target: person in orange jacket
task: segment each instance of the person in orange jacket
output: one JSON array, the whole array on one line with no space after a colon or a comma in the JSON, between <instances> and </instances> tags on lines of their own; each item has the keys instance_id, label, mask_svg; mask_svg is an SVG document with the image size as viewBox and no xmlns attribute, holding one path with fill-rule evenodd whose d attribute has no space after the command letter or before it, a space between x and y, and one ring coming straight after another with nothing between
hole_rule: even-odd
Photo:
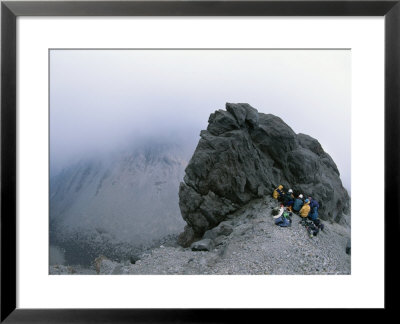
<instances>
[{"instance_id":1,"label":"person in orange jacket","mask_svg":"<svg viewBox=\"0 0 400 324\"><path fill-rule=\"evenodd\" d=\"M299 214L302 217L303 221L307 218L310 211L310 205L309 207L310 202L309 199L306 199L304 202L304 204L302 208L300 209Z\"/></svg>"},{"instance_id":2,"label":"person in orange jacket","mask_svg":"<svg viewBox=\"0 0 400 324\"><path fill-rule=\"evenodd\" d=\"M274 199L281 200L281 197L282 199L284 194L283 189L283 185L279 185L278 188L277 188L273 191L273 195L272 195Z\"/></svg>"}]
</instances>

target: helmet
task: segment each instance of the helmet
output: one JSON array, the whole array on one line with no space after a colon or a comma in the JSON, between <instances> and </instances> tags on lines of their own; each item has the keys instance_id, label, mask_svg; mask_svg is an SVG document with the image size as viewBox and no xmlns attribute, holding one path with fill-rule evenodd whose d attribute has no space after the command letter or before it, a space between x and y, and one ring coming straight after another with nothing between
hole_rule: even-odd
<instances>
[{"instance_id":1,"label":"helmet","mask_svg":"<svg viewBox=\"0 0 400 324\"><path fill-rule=\"evenodd\" d=\"M303 195L301 193L298 197L302 199L303 197Z\"/></svg>"},{"instance_id":2,"label":"helmet","mask_svg":"<svg viewBox=\"0 0 400 324\"><path fill-rule=\"evenodd\" d=\"M307 199L306 198L305 203L308 203L310 201Z\"/></svg>"},{"instance_id":3,"label":"helmet","mask_svg":"<svg viewBox=\"0 0 400 324\"><path fill-rule=\"evenodd\" d=\"M279 189L283 189L283 185L279 185L278 187Z\"/></svg>"},{"instance_id":4,"label":"helmet","mask_svg":"<svg viewBox=\"0 0 400 324\"><path fill-rule=\"evenodd\" d=\"M293 190L291 189L288 190L289 193L293 193Z\"/></svg>"}]
</instances>

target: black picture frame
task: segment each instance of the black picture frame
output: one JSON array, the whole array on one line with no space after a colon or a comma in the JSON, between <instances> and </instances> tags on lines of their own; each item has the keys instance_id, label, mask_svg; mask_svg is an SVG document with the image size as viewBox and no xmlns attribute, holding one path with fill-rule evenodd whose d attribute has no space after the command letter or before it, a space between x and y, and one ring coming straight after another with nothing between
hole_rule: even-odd
<instances>
[{"instance_id":1,"label":"black picture frame","mask_svg":"<svg viewBox=\"0 0 400 324\"><path fill-rule=\"evenodd\" d=\"M129 323L160 322L164 323L235 322L243 315L255 318L265 315L265 310L237 310L220 309L208 310L180 309L16 309L16 192L17 188L16 177L16 113L16 19L20 16L385 16L385 24L385 188L374 188L372 194L385 195L385 310L395 309L394 300L390 298L398 283L396 267L391 265L398 256L396 237L399 238L399 214L396 206L399 201L399 176L400 82L400 0L360 1L320 1L280 1L263 0L259 1L91 1L2 1L1 6L1 318L1 322L12 323L98 323Z\"/></svg>"}]
</instances>

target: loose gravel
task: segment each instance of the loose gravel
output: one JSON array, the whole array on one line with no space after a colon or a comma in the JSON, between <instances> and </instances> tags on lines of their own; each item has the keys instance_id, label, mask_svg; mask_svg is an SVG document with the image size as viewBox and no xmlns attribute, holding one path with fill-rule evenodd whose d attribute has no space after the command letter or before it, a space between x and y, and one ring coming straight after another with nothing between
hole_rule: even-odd
<instances>
[{"instance_id":1,"label":"loose gravel","mask_svg":"<svg viewBox=\"0 0 400 324\"><path fill-rule=\"evenodd\" d=\"M177 246L174 240L166 241L164 245L145 252L135 264L128 261L120 263L105 259L98 270L59 266L50 266L50 274L123 274L136 274L197 275L201 274L222 275L302 275L329 274L334 275L351 273L351 256L346 253L346 245L350 236L350 228L335 223L323 222L325 226L324 231L320 231L318 235L310 238L305 227L300 224L301 218L293 214L291 227L280 227L274 224L271 212L273 208L277 206L277 202L268 197L253 201L236 212L226 221L233 226L233 232L228 236L221 236L216 239L217 244L212 251L193 251L189 248L184 248Z\"/></svg>"}]
</instances>

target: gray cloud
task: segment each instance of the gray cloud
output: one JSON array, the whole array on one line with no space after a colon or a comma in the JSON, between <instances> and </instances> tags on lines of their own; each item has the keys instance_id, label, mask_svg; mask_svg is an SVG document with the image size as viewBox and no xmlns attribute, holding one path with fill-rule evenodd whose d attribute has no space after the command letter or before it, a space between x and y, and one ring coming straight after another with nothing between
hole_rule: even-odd
<instances>
[{"instance_id":1,"label":"gray cloud","mask_svg":"<svg viewBox=\"0 0 400 324\"><path fill-rule=\"evenodd\" d=\"M215 110L224 108L225 102L247 102L262 112L275 114L280 117L298 133L305 133L317 138L338 165L344 186L350 190L350 163L351 53L345 50L200 50L52 50L50 56L50 143L51 165L55 168L63 167L71 161L86 154L111 150L118 145L131 144L149 136L167 138L175 136L176 140L187 140L193 144L197 141L200 130L206 128L209 114Z\"/></svg>"}]
</instances>

